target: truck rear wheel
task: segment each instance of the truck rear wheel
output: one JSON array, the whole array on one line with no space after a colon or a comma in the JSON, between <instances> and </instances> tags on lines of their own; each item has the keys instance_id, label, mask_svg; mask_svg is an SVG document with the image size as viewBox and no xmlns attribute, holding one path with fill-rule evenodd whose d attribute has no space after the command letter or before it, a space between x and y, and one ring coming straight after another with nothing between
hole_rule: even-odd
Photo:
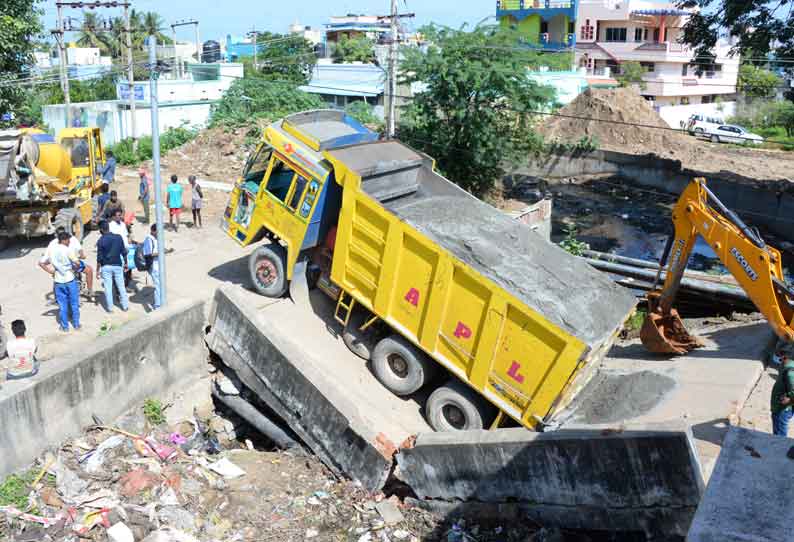
<instances>
[{"instance_id":1,"label":"truck rear wheel","mask_svg":"<svg viewBox=\"0 0 794 542\"><path fill-rule=\"evenodd\" d=\"M56 230L59 227L64 227L67 233L82 241L84 234L84 225L82 221L82 218L78 210L73 208L62 208L57 213L53 221L53 225Z\"/></svg>"},{"instance_id":2,"label":"truck rear wheel","mask_svg":"<svg viewBox=\"0 0 794 542\"><path fill-rule=\"evenodd\" d=\"M276 298L282 297L287 290L286 263L286 252L283 247L275 243L271 243L257 248L249 257L249 272L254 289L260 294L267 297Z\"/></svg>"},{"instance_id":3,"label":"truck rear wheel","mask_svg":"<svg viewBox=\"0 0 794 542\"><path fill-rule=\"evenodd\" d=\"M399 396L410 395L418 390L433 378L436 368L435 362L431 360L420 350L403 338L397 335L391 335L378 342L371 356L372 371L378 380L393 393Z\"/></svg>"},{"instance_id":4,"label":"truck rear wheel","mask_svg":"<svg viewBox=\"0 0 794 542\"><path fill-rule=\"evenodd\" d=\"M479 430L488 427L496 414L496 409L469 387L457 380L451 379L444 385L435 390L428 399L426 405L426 416L429 424L435 431Z\"/></svg>"}]
</instances>

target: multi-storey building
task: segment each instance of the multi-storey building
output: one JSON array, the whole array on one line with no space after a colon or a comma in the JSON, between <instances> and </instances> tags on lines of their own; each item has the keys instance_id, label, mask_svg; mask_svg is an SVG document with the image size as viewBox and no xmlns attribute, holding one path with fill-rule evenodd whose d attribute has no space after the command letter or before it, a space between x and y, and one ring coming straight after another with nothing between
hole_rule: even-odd
<instances>
[{"instance_id":1,"label":"multi-storey building","mask_svg":"<svg viewBox=\"0 0 794 542\"><path fill-rule=\"evenodd\" d=\"M585 68L588 74L619 75L623 62L637 61L645 69L643 96L660 106L668 105L711 103L719 96L735 94L739 62L739 56L729 57L730 45L722 40L713 52L714 58L697 58L693 50L680 42L684 25L691 11L676 7L676 2L649 0L498 0L497 15L502 25L515 25L528 43L548 51L574 51L574 63L576 68Z\"/></svg>"}]
</instances>

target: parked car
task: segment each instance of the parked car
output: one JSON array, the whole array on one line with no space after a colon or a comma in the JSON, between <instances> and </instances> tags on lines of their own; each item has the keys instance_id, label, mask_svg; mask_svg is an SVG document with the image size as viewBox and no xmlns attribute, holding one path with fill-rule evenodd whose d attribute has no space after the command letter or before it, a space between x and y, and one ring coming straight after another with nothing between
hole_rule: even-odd
<instances>
[{"instance_id":1,"label":"parked car","mask_svg":"<svg viewBox=\"0 0 794 542\"><path fill-rule=\"evenodd\" d=\"M759 135L750 132L741 127L733 125L723 124L707 130L705 134L710 138L711 142L716 143L724 142L745 145L758 145L764 141L763 137Z\"/></svg>"},{"instance_id":2,"label":"parked car","mask_svg":"<svg viewBox=\"0 0 794 542\"><path fill-rule=\"evenodd\" d=\"M702 115L703 114L692 114L687 121L686 129L690 135L702 135L708 132L708 128L716 128L717 126L725 124L725 120L719 117Z\"/></svg>"}]
</instances>

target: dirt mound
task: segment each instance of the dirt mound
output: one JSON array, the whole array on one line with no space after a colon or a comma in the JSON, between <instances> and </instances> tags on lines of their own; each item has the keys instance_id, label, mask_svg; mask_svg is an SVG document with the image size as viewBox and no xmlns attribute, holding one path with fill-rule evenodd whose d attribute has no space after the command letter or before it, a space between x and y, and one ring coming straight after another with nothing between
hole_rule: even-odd
<instances>
[{"instance_id":1,"label":"dirt mound","mask_svg":"<svg viewBox=\"0 0 794 542\"><path fill-rule=\"evenodd\" d=\"M545 117L537 131L549 142L576 143L586 136L592 138L599 149L642 155L652 154L666 159L679 160L684 168L690 169L697 173L718 174L723 178L734 178L740 182L751 180L772 180L791 179L794 168L794 153L765 149L743 148L705 141L671 129L652 107L650 103L630 88L606 89L594 89L590 88L558 112L560 116Z\"/></svg>"},{"instance_id":2,"label":"dirt mound","mask_svg":"<svg viewBox=\"0 0 794 542\"><path fill-rule=\"evenodd\" d=\"M629 88L607 89L595 89L589 88L559 112L563 116L551 117L539 127L539 131L547 141L575 143L584 137L593 138L599 148L635 154L645 154L652 153L669 158L682 159L697 152L698 145L696 141L682 134L662 128L669 128L665 122L645 99Z\"/></svg>"}]
</instances>

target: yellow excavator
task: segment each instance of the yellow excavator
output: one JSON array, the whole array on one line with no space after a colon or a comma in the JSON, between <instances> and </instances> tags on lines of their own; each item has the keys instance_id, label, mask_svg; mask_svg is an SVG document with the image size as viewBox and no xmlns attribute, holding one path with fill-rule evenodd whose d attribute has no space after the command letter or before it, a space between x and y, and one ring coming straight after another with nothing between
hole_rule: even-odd
<instances>
[{"instance_id":1,"label":"yellow excavator","mask_svg":"<svg viewBox=\"0 0 794 542\"><path fill-rule=\"evenodd\" d=\"M794 341L794 287L786 282L783 274L780 252L764 242L757 230L750 228L732 211L725 206L706 185L705 179L697 178L692 181L682 193L672 213L675 230L665 248L653 289L647 294L648 312L640 333L642 343L651 352L669 354L683 354L703 345L701 341L688 332L673 305L688 261L698 235L704 239L741 286L781 339L790 342ZM657 289L664 267L666 274L662 288Z\"/></svg>"},{"instance_id":2,"label":"yellow excavator","mask_svg":"<svg viewBox=\"0 0 794 542\"><path fill-rule=\"evenodd\" d=\"M10 130L0 130L0 247L11 238L18 237L28 238L50 234L59 226L63 226L76 237L82 238L85 227L93 217L93 199L102 183L99 170L105 159L100 130L94 126L62 129L56 138L38 129Z\"/></svg>"}]
</instances>

